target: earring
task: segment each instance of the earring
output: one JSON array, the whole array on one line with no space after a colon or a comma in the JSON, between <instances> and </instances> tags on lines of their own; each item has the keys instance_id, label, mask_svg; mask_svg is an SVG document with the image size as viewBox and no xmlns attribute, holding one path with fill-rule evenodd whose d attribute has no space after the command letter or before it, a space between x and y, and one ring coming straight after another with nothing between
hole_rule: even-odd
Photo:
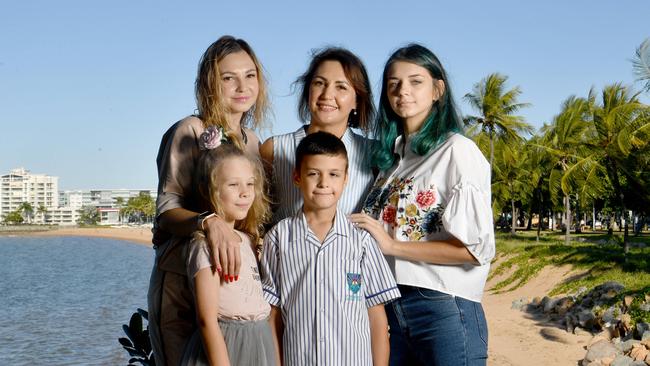
<instances>
[{"instance_id":1,"label":"earring","mask_svg":"<svg viewBox=\"0 0 650 366\"><path fill-rule=\"evenodd\" d=\"M352 109L348 117L348 126L356 127L358 123L357 109Z\"/></svg>"}]
</instances>

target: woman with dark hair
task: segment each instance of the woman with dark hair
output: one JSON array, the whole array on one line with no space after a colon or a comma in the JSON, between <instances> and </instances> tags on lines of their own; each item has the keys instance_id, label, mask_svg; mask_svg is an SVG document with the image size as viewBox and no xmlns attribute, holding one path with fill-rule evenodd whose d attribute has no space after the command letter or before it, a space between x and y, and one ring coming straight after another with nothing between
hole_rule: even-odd
<instances>
[{"instance_id":1,"label":"woman with dark hair","mask_svg":"<svg viewBox=\"0 0 650 366\"><path fill-rule=\"evenodd\" d=\"M376 138L380 139L373 152L372 161L380 173L364 204L364 213L350 215L351 220L371 233L379 244L393 270L402 297L386 306L390 330L390 365L485 365L487 357L487 325L480 301L495 249L491 205L490 167L483 155L473 142L461 134L462 123L455 108L446 72L437 57L424 46L412 44L397 50L391 55L384 69Z\"/></svg>"},{"instance_id":2,"label":"woman with dark hair","mask_svg":"<svg viewBox=\"0 0 650 366\"><path fill-rule=\"evenodd\" d=\"M193 179L202 150L211 149L222 143L231 144L258 157L259 140L251 128L258 128L263 123L268 104L262 68L250 46L243 40L228 36L223 36L209 46L200 60L195 86L198 114L187 117L171 126L162 138L157 158L159 180L156 217L153 240L156 256L152 272L148 294L150 336L156 365L178 365L185 344L196 327L193 297L188 284L184 251L192 233L198 230L205 232L215 267L227 282L236 278L235 263L239 256L240 237L220 218L208 211L210 205L194 188ZM222 260L232 259L226 266Z\"/></svg>"},{"instance_id":3,"label":"woman with dark hair","mask_svg":"<svg viewBox=\"0 0 650 366\"><path fill-rule=\"evenodd\" d=\"M262 144L260 153L266 165L274 192L273 201L277 203L271 223L276 223L282 219L293 215L302 207L302 195L291 179L294 168L296 148L301 140L308 134L320 131L328 132L340 138L345 145L349 156L349 179L344 192L339 202L339 206L345 214L359 212L363 199L372 185L374 177L369 162L371 140L354 132L351 128L357 128L367 133L375 113L370 85L365 67L358 57L346 49L331 47L315 53L306 72L295 81L300 90L298 113L300 118L305 124L292 133L271 137Z\"/></svg>"}]
</instances>

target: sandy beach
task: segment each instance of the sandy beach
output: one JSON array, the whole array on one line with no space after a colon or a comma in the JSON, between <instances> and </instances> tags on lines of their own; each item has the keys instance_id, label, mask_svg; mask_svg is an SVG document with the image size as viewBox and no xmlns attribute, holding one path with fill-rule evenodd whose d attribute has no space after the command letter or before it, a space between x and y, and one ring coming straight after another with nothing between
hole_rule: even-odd
<instances>
[{"instance_id":1,"label":"sandy beach","mask_svg":"<svg viewBox=\"0 0 650 366\"><path fill-rule=\"evenodd\" d=\"M592 337L589 333L584 332L577 335L569 333L555 325L522 311L511 308L513 301L523 297L529 300L537 296L543 297L557 284L571 275L570 268L547 267L535 278L517 290L500 293L494 293L488 290L500 279L496 277L487 284L483 302L489 326L489 365L501 366L532 365L577 365L586 353L585 347ZM110 238L129 241L143 245L151 245L152 234L150 228L64 228L55 230L18 234L28 236L84 236Z\"/></svg>"},{"instance_id":2,"label":"sandy beach","mask_svg":"<svg viewBox=\"0 0 650 366\"><path fill-rule=\"evenodd\" d=\"M517 366L521 365L534 366L550 365L559 366L568 365L575 366L583 359L586 353L585 347L593 337L586 331L575 334L569 333L555 324L548 322L545 318L519 310L512 309L512 302L519 299L524 298L531 300L535 297L543 297L557 284L574 274L569 267L546 267L534 278L525 285L513 291L496 294L488 290L484 296L483 303L488 323L489 335L489 365L508 366ZM500 278L494 278L486 285L487 290L497 283Z\"/></svg>"},{"instance_id":3,"label":"sandy beach","mask_svg":"<svg viewBox=\"0 0 650 366\"><path fill-rule=\"evenodd\" d=\"M53 230L21 233L15 235L28 236L76 236L99 237L130 241L139 244L151 246L152 235L151 228L141 227L134 227L118 228L109 227L105 228L61 228Z\"/></svg>"}]
</instances>

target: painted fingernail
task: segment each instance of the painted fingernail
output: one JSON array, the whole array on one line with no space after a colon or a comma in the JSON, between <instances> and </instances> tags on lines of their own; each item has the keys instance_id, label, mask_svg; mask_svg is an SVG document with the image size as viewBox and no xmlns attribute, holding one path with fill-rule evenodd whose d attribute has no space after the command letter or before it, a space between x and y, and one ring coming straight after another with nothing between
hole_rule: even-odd
<instances>
[{"instance_id":1,"label":"painted fingernail","mask_svg":"<svg viewBox=\"0 0 650 366\"><path fill-rule=\"evenodd\" d=\"M237 281L239 276L237 274L235 277L235 281Z\"/></svg>"},{"instance_id":2,"label":"painted fingernail","mask_svg":"<svg viewBox=\"0 0 650 366\"><path fill-rule=\"evenodd\" d=\"M230 281L234 281L234 276L231 275L230 277L229 275Z\"/></svg>"}]
</instances>

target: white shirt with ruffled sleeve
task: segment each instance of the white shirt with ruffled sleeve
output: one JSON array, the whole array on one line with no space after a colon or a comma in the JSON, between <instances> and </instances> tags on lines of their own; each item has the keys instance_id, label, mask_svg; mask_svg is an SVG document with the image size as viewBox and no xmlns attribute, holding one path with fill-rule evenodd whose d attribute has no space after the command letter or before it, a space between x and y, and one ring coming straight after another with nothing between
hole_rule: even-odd
<instances>
[{"instance_id":1,"label":"white shirt with ruffled sleeve","mask_svg":"<svg viewBox=\"0 0 650 366\"><path fill-rule=\"evenodd\" d=\"M463 242L480 264L440 265L386 256L398 284L421 287L439 291L477 302L481 300L491 261L495 254L495 244L491 203L490 165L474 142L459 134L453 134L438 147L423 156L415 154L410 147L410 139L401 137L396 140L395 151L400 157L393 167L380 173L364 204L364 211L379 220L393 238L402 241L432 241L448 239L454 237Z\"/></svg>"}]
</instances>

